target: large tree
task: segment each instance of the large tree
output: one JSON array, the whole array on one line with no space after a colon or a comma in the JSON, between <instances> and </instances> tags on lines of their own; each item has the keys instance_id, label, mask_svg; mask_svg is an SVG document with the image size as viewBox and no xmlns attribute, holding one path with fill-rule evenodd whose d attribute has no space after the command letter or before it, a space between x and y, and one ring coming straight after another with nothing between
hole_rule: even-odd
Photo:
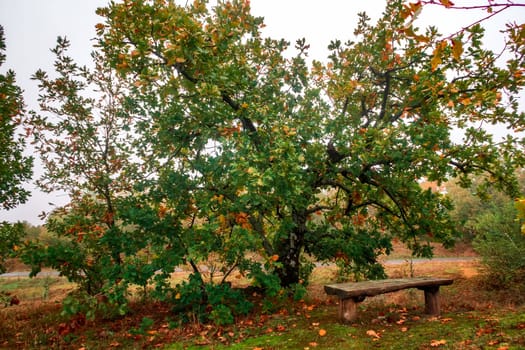
<instances>
[{"instance_id":1,"label":"large tree","mask_svg":"<svg viewBox=\"0 0 525 350\"><path fill-rule=\"evenodd\" d=\"M470 173L488 172L487 181L516 194L513 169L523 164L522 141L510 136L497 143L478 123L503 123L517 129L523 128L523 114L518 113L515 98L524 84L523 74L524 65L519 46L505 67L496 66L496 54L482 47L483 29L475 25L452 39L442 39L434 27L421 32L411 22L420 4L403 5L401 1L390 1L383 15L375 25L362 13L353 40L345 43L335 40L329 46L331 52L326 62L314 62L310 68L305 60L309 45L299 39L291 56L288 42L261 37L262 19L251 15L248 1L224 1L211 8L205 1L195 1L192 5L180 6L172 2L139 0L113 4L98 11L107 21L98 25L99 45L109 63L128 83L130 101L144 120L137 134L157 161L150 164L155 175L140 185L143 192L154 193L142 207L159 212L147 229L161 228L174 244L184 248L193 263L214 253L231 267L250 268L255 277L264 271L245 253L252 251L266 258L267 271L274 271L284 286L300 282L305 253L320 259L342 259L360 275L375 276L383 274L376 257L389 249L392 236L407 242L416 254L431 254L428 241L438 239L449 245L454 239L454 226L448 215L450 204L444 196L421 188L419 180L439 181L458 175L467 186ZM465 136L461 144L451 140L451 129L461 129Z\"/></svg>"}]
</instances>

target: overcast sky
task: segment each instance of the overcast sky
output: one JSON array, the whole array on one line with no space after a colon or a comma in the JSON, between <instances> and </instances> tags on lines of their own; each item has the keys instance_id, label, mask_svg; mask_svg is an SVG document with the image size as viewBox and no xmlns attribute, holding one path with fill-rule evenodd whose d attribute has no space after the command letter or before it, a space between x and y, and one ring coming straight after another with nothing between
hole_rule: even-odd
<instances>
[{"instance_id":1,"label":"overcast sky","mask_svg":"<svg viewBox=\"0 0 525 350\"><path fill-rule=\"evenodd\" d=\"M89 64L90 53L95 35L94 25L102 20L95 13L96 8L107 4L106 0L0 0L0 23L5 29L7 52L7 60L0 70L11 69L15 71L18 83L24 90L24 98L28 109L36 109L38 92L35 83L30 80L30 76L40 68L48 71L52 70L53 56L49 49L55 46L57 36L67 36L71 42L70 55L81 64ZM252 14L265 17L266 26L264 33L272 37L285 38L293 42L297 39L304 37L311 46L310 56L317 59L322 59L327 55L326 47L332 39L351 40L358 13L364 11L373 19L377 19L385 6L386 0L251 0ZM13 210L0 212L0 219L9 221L26 220L33 224L42 224L37 215L52 208L48 203L63 204L68 198L59 194L44 195L37 190L33 184L27 184L33 195L29 202ZM423 11L419 20L421 28L429 24L437 25L444 34L449 34L483 16L480 12L445 11L435 6ZM489 44L496 49L500 48L504 45L498 31L504 27L504 22L515 21L522 23L525 16L525 8L513 8L486 23ZM40 173L39 169L35 169L35 173Z\"/></svg>"}]
</instances>

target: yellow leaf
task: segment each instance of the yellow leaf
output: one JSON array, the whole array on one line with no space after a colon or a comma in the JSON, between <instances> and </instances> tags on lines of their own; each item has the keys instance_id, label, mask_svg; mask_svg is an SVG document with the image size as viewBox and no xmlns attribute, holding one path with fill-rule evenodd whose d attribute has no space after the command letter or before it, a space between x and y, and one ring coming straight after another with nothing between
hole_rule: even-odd
<instances>
[{"instance_id":1,"label":"yellow leaf","mask_svg":"<svg viewBox=\"0 0 525 350\"><path fill-rule=\"evenodd\" d=\"M518 212L518 218L523 219L525 219L525 199L516 199L515 203L515 207Z\"/></svg>"},{"instance_id":2,"label":"yellow leaf","mask_svg":"<svg viewBox=\"0 0 525 350\"><path fill-rule=\"evenodd\" d=\"M460 60L461 55L463 52L463 48L462 43L460 39L454 39L452 42L452 52L455 60L458 61Z\"/></svg>"},{"instance_id":3,"label":"yellow leaf","mask_svg":"<svg viewBox=\"0 0 525 350\"><path fill-rule=\"evenodd\" d=\"M179 300L181 298L181 294L179 293L177 293L175 297L176 300Z\"/></svg>"},{"instance_id":4,"label":"yellow leaf","mask_svg":"<svg viewBox=\"0 0 525 350\"><path fill-rule=\"evenodd\" d=\"M442 60L440 56L440 53L436 53L435 51L433 58L432 57L430 64L431 62L431 70L434 71L436 70L438 66L442 63Z\"/></svg>"},{"instance_id":5,"label":"yellow leaf","mask_svg":"<svg viewBox=\"0 0 525 350\"><path fill-rule=\"evenodd\" d=\"M183 63L186 62L186 59L182 57L177 57L176 59L175 57L175 62L179 63Z\"/></svg>"}]
</instances>

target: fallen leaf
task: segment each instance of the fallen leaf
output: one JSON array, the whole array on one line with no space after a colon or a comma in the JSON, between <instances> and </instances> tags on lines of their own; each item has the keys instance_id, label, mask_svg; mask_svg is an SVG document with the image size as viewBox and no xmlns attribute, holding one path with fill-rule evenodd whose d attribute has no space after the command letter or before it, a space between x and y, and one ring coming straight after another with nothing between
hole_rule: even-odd
<instances>
[{"instance_id":1,"label":"fallen leaf","mask_svg":"<svg viewBox=\"0 0 525 350\"><path fill-rule=\"evenodd\" d=\"M372 330L367 330L366 333L367 335L375 338L378 339L380 338L380 336L376 331Z\"/></svg>"},{"instance_id":2,"label":"fallen leaf","mask_svg":"<svg viewBox=\"0 0 525 350\"><path fill-rule=\"evenodd\" d=\"M326 335L327 333L327 331L323 329L320 329L319 331L319 335L322 337Z\"/></svg>"},{"instance_id":3,"label":"fallen leaf","mask_svg":"<svg viewBox=\"0 0 525 350\"><path fill-rule=\"evenodd\" d=\"M446 340L442 339L440 340L432 340L430 344L431 347L438 347L442 345L445 345L447 343Z\"/></svg>"},{"instance_id":4,"label":"fallen leaf","mask_svg":"<svg viewBox=\"0 0 525 350\"><path fill-rule=\"evenodd\" d=\"M401 330L401 332L407 332L408 331L408 327L402 327Z\"/></svg>"},{"instance_id":5,"label":"fallen leaf","mask_svg":"<svg viewBox=\"0 0 525 350\"><path fill-rule=\"evenodd\" d=\"M318 343L316 342L311 342L310 341L309 346L313 347L317 347L318 345Z\"/></svg>"},{"instance_id":6,"label":"fallen leaf","mask_svg":"<svg viewBox=\"0 0 525 350\"><path fill-rule=\"evenodd\" d=\"M261 347L256 347L254 348L252 349L254 350L265 350Z\"/></svg>"}]
</instances>

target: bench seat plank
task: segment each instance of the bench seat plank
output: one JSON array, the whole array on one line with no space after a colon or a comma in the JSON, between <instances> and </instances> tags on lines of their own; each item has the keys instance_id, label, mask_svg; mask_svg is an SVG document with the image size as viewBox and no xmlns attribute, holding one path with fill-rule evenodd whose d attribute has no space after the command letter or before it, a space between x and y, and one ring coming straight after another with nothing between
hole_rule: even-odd
<instances>
[{"instance_id":1,"label":"bench seat plank","mask_svg":"<svg viewBox=\"0 0 525 350\"><path fill-rule=\"evenodd\" d=\"M444 285L449 285L453 283L452 279L425 277L419 277L415 278L393 279L379 280L375 280L359 282L324 285L325 292L329 295L336 295L341 299L367 297L412 288L424 289L428 288L437 287Z\"/></svg>"}]
</instances>

